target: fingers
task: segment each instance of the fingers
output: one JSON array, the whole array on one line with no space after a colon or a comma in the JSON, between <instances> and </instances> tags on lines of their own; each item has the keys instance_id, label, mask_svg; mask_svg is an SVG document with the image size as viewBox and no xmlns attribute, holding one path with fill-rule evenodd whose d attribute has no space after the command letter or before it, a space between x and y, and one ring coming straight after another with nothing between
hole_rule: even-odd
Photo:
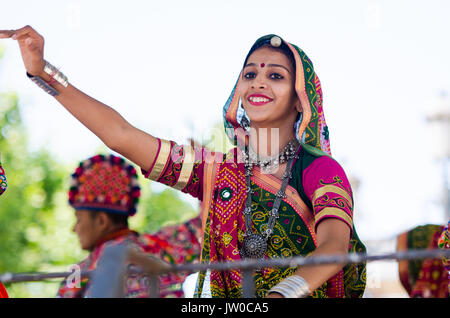
<instances>
[{"instance_id":1,"label":"fingers","mask_svg":"<svg viewBox=\"0 0 450 318\"><path fill-rule=\"evenodd\" d=\"M0 30L0 38L9 38L13 36L15 31L16 30Z\"/></svg>"},{"instance_id":2,"label":"fingers","mask_svg":"<svg viewBox=\"0 0 450 318\"><path fill-rule=\"evenodd\" d=\"M14 39L19 39L25 36L29 36L33 38L42 38L42 36L34 30L31 26L28 25L24 27L16 30L15 29L14 35L11 37Z\"/></svg>"},{"instance_id":3,"label":"fingers","mask_svg":"<svg viewBox=\"0 0 450 318\"><path fill-rule=\"evenodd\" d=\"M15 40L18 40L23 39L28 36L29 37L40 40L43 39L41 35L34 30L31 26L28 25L24 27L16 30L0 30L0 38L11 38Z\"/></svg>"},{"instance_id":4,"label":"fingers","mask_svg":"<svg viewBox=\"0 0 450 318\"><path fill-rule=\"evenodd\" d=\"M21 50L25 49L33 51L42 50L44 42L44 40L42 36L34 30L31 26L28 25L24 27L16 30L0 30L0 38L10 38L18 41L20 46Z\"/></svg>"}]
</instances>

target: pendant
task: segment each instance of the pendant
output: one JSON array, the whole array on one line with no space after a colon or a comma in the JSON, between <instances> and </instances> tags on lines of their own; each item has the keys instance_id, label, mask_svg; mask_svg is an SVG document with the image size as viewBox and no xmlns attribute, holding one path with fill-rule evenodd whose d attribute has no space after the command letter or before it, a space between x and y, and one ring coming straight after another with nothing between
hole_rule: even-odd
<instances>
[{"instance_id":1,"label":"pendant","mask_svg":"<svg viewBox=\"0 0 450 318\"><path fill-rule=\"evenodd\" d=\"M267 243L265 237L259 234L254 234L254 233L245 237L243 243L241 253L241 257L245 258L260 259L264 257L267 249Z\"/></svg>"}]
</instances>

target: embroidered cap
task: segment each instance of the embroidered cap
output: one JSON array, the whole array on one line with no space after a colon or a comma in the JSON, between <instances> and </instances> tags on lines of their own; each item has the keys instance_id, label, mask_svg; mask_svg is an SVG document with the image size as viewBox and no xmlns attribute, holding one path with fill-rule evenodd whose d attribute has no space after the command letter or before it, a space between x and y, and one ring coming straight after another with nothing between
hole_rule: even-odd
<instances>
[{"instance_id":1,"label":"embroidered cap","mask_svg":"<svg viewBox=\"0 0 450 318\"><path fill-rule=\"evenodd\" d=\"M276 36L272 36L270 40L270 44L274 47L280 47L282 43L282 41L280 37Z\"/></svg>"},{"instance_id":2,"label":"embroidered cap","mask_svg":"<svg viewBox=\"0 0 450 318\"><path fill-rule=\"evenodd\" d=\"M76 209L99 210L111 213L116 213L131 216L136 213L137 206L140 195L140 188L137 177L136 169L122 158L114 155L97 155L81 162L78 167L72 175L72 181L69 193L69 204Z\"/></svg>"}]
</instances>

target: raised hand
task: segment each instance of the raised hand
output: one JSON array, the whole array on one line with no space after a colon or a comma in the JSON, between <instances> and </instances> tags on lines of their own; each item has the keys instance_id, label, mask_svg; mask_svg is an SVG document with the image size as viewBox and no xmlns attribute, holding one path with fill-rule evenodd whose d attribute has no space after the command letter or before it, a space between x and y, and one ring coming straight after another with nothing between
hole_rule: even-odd
<instances>
[{"instance_id":1,"label":"raised hand","mask_svg":"<svg viewBox=\"0 0 450 318\"><path fill-rule=\"evenodd\" d=\"M26 71L34 77L38 77L56 90L58 94L52 95L77 119L97 136L110 148L119 153L144 169L147 169L152 166L159 148L159 143L158 139L136 128L126 121L120 114L110 107L87 95L70 84L65 85L52 81L56 78L43 71L46 64L43 56L44 48L44 38L30 26L26 26L16 30L0 30L0 39L5 38L10 38L18 41Z\"/></svg>"},{"instance_id":2,"label":"raised hand","mask_svg":"<svg viewBox=\"0 0 450 318\"><path fill-rule=\"evenodd\" d=\"M45 63L43 56L44 48L44 38L38 33L30 26L26 26L16 30L0 30L0 38L10 38L14 40L17 40L20 48L22 57L26 71L32 75L37 76L41 76L45 75L43 71Z\"/></svg>"}]
</instances>

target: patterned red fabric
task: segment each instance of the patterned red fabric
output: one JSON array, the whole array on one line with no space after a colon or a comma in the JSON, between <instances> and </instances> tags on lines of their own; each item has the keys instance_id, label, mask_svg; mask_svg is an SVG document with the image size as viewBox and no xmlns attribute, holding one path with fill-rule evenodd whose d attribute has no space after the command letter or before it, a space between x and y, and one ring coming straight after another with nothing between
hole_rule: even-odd
<instances>
[{"instance_id":1,"label":"patterned red fabric","mask_svg":"<svg viewBox=\"0 0 450 318\"><path fill-rule=\"evenodd\" d=\"M150 253L170 263L175 264L194 262L199 259L201 248L198 237L201 230L201 219L198 217L179 225L167 227L154 234L144 234L140 235L136 232L129 230L121 230L114 235L109 237L109 240L104 240L91 252L87 258L78 264L82 271L92 270L96 269L99 260L108 246L124 243L135 247L142 251ZM182 273L172 274L173 273L160 276L160 293L161 297L185 297L182 288L182 284L186 278L191 273ZM124 296L130 298L145 298L149 297L147 283L148 277L144 275L130 274L126 277ZM71 282L63 281L58 291L57 296L63 298L81 298L89 296L89 292L90 282L88 278L84 278L77 286Z\"/></svg>"},{"instance_id":2,"label":"patterned red fabric","mask_svg":"<svg viewBox=\"0 0 450 318\"><path fill-rule=\"evenodd\" d=\"M235 148L226 155L221 153L209 154L205 148L193 148L189 146L180 146L171 141L160 140L162 150L157 155L154 166L150 171L141 170L146 177L175 188L179 185L178 189L208 203L205 210L202 262L235 261L240 259L239 249L244 231L243 210L247 194L244 164L239 160L240 150ZM282 201L287 204L283 213L288 213L291 218L282 222L298 220L300 230L293 230L290 225L280 224L274 229L287 227L283 233L277 236L285 235L275 252L276 257L284 257L278 253L289 251L295 255L306 255L315 249L315 236L314 225L326 218L337 218L342 220L350 227L352 234L349 252L363 252L365 249L354 231L351 188L344 171L336 161L321 152L316 156L302 148L302 160L296 161L292 182L298 180L297 184L293 184L290 192L292 196L305 194L305 202L311 203L314 214L309 211L303 213L299 210L298 201L290 201L291 197L286 198ZM328 281L328 287L315 291L316 297L361 297L365 284L365 265L360 267L349 267L338 273ZM212 297L241 297L241 273L237 270L223 272L211 271L207 278L200 274L199 287L205 279L209 279ZM251 189L256 197L251 204L264 205L267 201L267 209L255 212L256 218L264 219L270 209L274 199L273 195L280 189L279 179L271 189L264 187L269 180L257 180L253 175L252 180L257 186ZM269 273L264 274L256 290L261 297L267 290L266 277L275 276ZM207 160L217 156L221 161L216 160L214 164L209 165ZM210 186L205 182L211 175L215 176ZM311 215L311 224L305 219L305 215ZM213 172L210 176L208 173L210 166ZM305 191L301 190L301 186L305 186ZM208 194L212 199L208 202ZM273 278L269 284L275 283ZM303 161L310 163L302 165ZM276 222L281 222L281 216ZM276 279L282 279L280 274ZM305 240L299 243L298 239ZM259 169L254 168L254 173ZM301 245L297 249L296 244ZM283 244L289 245L284 248Z\"/></svg>"},{"instance_id":3,"label":"patterned red fabric","mask_svg":"<svg viewBox=\"0 0 450 318\"><path fill-rule=\"evenodd\" d=\"M8 294L3 284L1 282L0 284L0 298L9 298Z\"/></svg>"},{"instance_id":4,"label":"patterned red fabric","mask_svg":"<svg viewBox=\"0 0 450 318\"><path fill-rule=\"evenodd\" d=\"M139 196L140 196L140 189L135 168L124 160L123 158L112 155L105 156L101 155L97 155L80 163L78 167L72 175L72 184L69 193L69 204L76 209L99 209L107 212L120 213L131 216L135 214Z\"/></svg>"},{"instance_id":5,"label":"patterned red fabric","mask_svg":"<svg viewBox=\"0 0 450 318\"><path fill-rule=\"evenodd\" d=\"M429 298L445 298L449 297L449 281L448 274L441 259L425 259L419 273L419 276L410 294L410 297ZM430 243L429 249L434 249L438 247L438 241L442 233L438 231L434 233Z\"/></svg>"},{"instance_id":6,"label":"patterned red fabric","mask_svg":"<svg viewBox=\"0 0 450 318\"><path fill-rule=\"evenodd\" d=\"M4 193L6 191L7 187L7 181L5 171L0 162L0 195Z\"/></svg>"}]
</instances>

